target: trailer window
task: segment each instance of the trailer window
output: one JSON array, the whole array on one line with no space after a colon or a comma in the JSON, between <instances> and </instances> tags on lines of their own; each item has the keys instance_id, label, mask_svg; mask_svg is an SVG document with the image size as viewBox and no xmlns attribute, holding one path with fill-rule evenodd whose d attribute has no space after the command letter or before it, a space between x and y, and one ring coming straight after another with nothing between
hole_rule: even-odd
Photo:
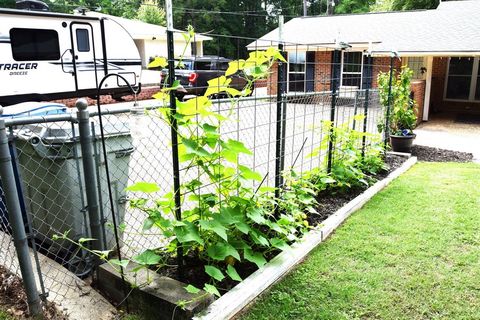
<instances>
[{"instance_id":1,"label":"trailer window","mask_svg":"<svg viewBox=\"0 0 480 320\"><path fill-rule=\"evenodd\" d=\"M81 52L88 52L90 51L89 34L89 33L87 29L76 29L77 47L78 51Z\"/></svg>"},{"instance_id":2,"label":"trailer window","mask_svg":"<svg viewBox=\"0 0 480 320\"><path fill-rule=\"evenodd\" d=\"M55 30L36 29L16 28L12 28L10 31L10 35L13 57L16 61L45 60L56 60L60 59L60 52L58 34Z\"/></svg>"}]
</instances>

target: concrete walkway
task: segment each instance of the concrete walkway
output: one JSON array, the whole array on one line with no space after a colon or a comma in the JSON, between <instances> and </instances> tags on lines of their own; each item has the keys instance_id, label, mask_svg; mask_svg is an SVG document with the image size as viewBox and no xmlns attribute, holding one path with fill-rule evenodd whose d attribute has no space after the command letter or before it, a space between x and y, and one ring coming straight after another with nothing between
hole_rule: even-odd
<instances>
[{"instance_id":1,"label":"concrete walkway","mask_svg":"<svg viewBox=\"0 0 480 320\"><path fill-rule=\"evenodd\" d=\"M454 116L445 116L435 118L427 122L420 124L418 128L413 131L418 135L414 143L420 145L433 147L457 151L468 152L473 154L475 162L480 162L480 124L470 124L455 122Z\"/></svg>"}]
</instances>

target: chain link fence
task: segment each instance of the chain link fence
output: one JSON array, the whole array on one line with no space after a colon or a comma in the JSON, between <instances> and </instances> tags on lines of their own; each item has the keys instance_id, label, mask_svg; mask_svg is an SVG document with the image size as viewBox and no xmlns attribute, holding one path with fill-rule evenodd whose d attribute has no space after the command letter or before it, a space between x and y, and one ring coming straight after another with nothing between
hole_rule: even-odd
<instances>
[{"instance_id":1,"label":"chain link fence","mask_svg":"<svg viewBox=\"0 0 480 320\"><path fill-rule=\"evenodd\" d=\"M128 203L133 195L125 189L138 182L155 182L161 189L148 195L151 202L173 191L174 162L171 139L172 129L161 110L170 107L155 101L144 101L138 104L125 103L101 107L102 115L98 114L97 107L90 107L88 123L90 133L95 185L85 183L85 169L76 110L68 110L56 115L5 119L13 170L15 174L15 181L2 181L2 186L7 183L16 185L21 213L35 272L35 281L41 298L58 301L78 290L76 279L90 277L97 261L89 253L79 249L76 244L64 239L54 240L54 235L68 234L68 238L78 242L92 236L92 226L86 190L94 190L98 199L98 211L103 242L100 248L117 252L124 257L131 258L147 249L162 247L167 239L151 230L144 231L143 226L147 217L145 213L130 207ZM363 69L370 62L370 73L346 72L349 68L344 65L338 74L335 62L305 62L305 72L293 71L296 63L292 57L299 49L291 50L286 54L291 65L282 71L282 66L276 66L261 94L257 87L252 97L235 99L213 99L212 110L228 118L220 128L221 138L241 141L252 152L252 156L240 155L239 163L259 173L265 179L252 182L255 188L261 186L280 187L278 175L285 171L293 170L300 175L316 168L326 168L331 147L315 152L329 134L326 121L337 127L344 125L369 134L357 148L363 148L377 140L378 128L384 120L384 109L381 105L378 90L371 85L378 73L374 70L388 70L389 65L373 65L371 61L361 62ZM19 275L20 271L12 238L12 228L2 187L0 191L0 264ZM180 181L198 176L197 168L180 167ZM330 48L313 48L318 56L329 54ZM313 70L317 76L309 81L306 70ZM276 79L277 72L283 72L283 78ZM348 82L343 78L349 73ZM188 203L181 209L188 209Z\"/></svg>"}]
</instances>

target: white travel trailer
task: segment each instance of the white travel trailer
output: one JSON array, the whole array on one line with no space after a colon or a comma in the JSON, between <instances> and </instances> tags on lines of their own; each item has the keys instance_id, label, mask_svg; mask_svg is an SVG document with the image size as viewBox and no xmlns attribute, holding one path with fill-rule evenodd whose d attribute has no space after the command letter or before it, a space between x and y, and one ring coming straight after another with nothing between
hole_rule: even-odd
<instances>
[{"instance_id":1,"label":"white travel trailer","mask_svg":"<svg viewBox=\"0 0 480 320\"><path fill-rule=\"evenodd\" d=\"M123 76L133 86L140 86L141 59L135 43L126 30L115 21L102 17L93 17L79 14L75 15L38 11L0 9L0 105L5 106L27 101L47 101L57 99L90 96L96 96L99 83L105 75L113 73ZM127 85L117 77L109 77L102 87L102 94L120 95L129 91Z\"/></svg>"}]
</instances>

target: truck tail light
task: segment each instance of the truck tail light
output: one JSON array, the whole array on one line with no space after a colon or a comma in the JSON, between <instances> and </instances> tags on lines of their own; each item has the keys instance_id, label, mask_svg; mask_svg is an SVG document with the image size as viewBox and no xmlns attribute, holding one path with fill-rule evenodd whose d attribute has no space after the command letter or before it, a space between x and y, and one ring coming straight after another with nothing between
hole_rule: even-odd
<instances>
[{"instance_id":1,"label":"truck tail light","mask_svg":"<svg viewBox=\"0 0 480 320\"><path fill-rule=\"evenodd\" d=\"M188 78L188 81L191 83L195 83L196 79L197 81L198 75L197 73L191 73Z\"/></svg>"}]
</instances>

